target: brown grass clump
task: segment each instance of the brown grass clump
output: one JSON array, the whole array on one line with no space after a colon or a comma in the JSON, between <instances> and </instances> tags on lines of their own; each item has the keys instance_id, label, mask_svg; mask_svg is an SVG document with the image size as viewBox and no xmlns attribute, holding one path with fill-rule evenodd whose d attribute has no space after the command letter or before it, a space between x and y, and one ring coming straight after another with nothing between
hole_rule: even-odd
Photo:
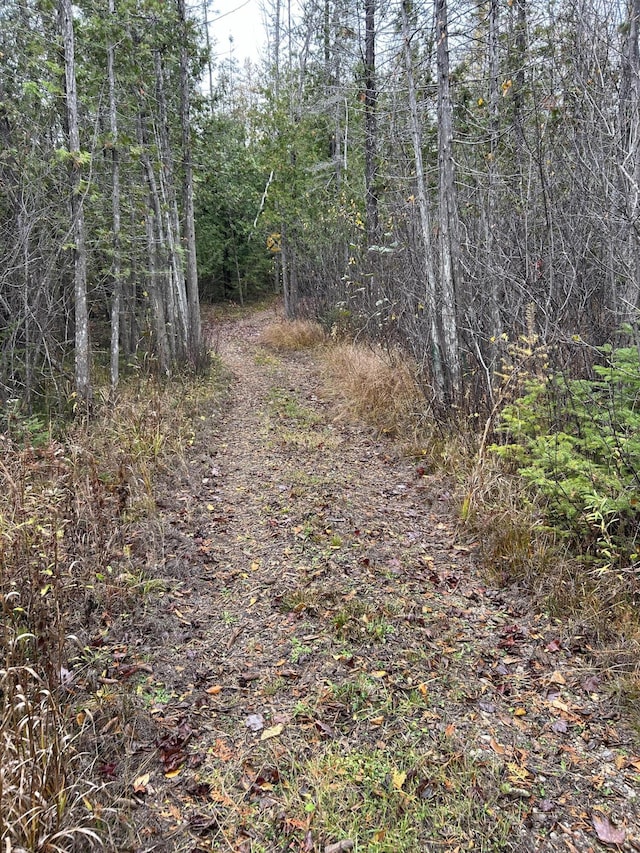
<instances>
[{"instance_id":1,"label":"brown grass clump","mask_svg":"<svg viewBox=\"0 0 640 853\"><path fill-rule=\"evenodd\" d=\"M339 405L345 415L363 420L381 432L395 435L403 439L414 438L425 408L425 401L416 378L415 367L406 356L399 353L389 353L377 347L343 343L338 343L327 351L325 359L326 383L330 391L339 397Z\"/></svg>"},{"instance_id":2,"label":"brown grass clump","mask_svg":"<svg viewBox=\"0 0 640 853\"><path fill-rule=\"evenodd\" d=\"M317 346L325 342L325 334L321 326L314 322L306 320L283 320L266 327L261 336L261 343L266 346L277 351L296 351Z\"/></svg>"}]
</instances>

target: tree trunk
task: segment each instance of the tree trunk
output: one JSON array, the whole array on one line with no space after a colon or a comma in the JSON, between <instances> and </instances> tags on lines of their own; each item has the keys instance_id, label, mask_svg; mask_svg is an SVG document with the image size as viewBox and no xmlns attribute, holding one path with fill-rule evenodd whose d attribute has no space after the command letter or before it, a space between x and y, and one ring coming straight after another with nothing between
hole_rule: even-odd
<instances>
[{"instance_id":1,"label":"tree trunk","mask_svg":"<svg viewBox=\"0 0 640 853\"><path fill-rule=\"evenodd\" d=\"M112 280L111 325L110 360L110 376L112 393L117 388L119 377L119 358L121 295L120 223L120 171L118 145L118 129L115 78L115 60L114 37L112 32L110 36L107 52L107 64L109 95L109 109L111 140L112 172L112 220L113 242ZM114 26L116 19L115 0L109 0L110 25Z\"/></svg>"},{"instance_id":2,"label":"tree trunk","mask_svg":"<svg viewBox=\"0 0 640 853\"><path fill-rule=\"evenodd\" d=\"M502 327L500 311L500 287L501 271L496 261L499 250L498 244L497 199L499 124L499 63L498 50L499 28L499 0L490 0L489 11L488 44L489 108L489 151L487 169L487 198L485 216L485 246L486 258L485 273L489 289L489 319L491 336L495 339L495 344L490 351L497 356ZM491 360L492 369L496 360L495 355Z\"/></svg>"},{"instance_id":3,"label":"tree trunk","mask_svg":"<svg viewBox=\"0 0 640 853\"><path fill-rule=\"evenodd\" d=\"M436 0L436 26L438 93L439 204L440 262L442 301L442 323L446 370L450 398L454 401L459 399L461 392L461 372L456 297L459 275L460 253L453 153L453 132L449 66L447 0Z\"/></svg>"},{"instance_id":4,"label":"tree trunk","mask_svg":"<svg viewBox=\"0 0 640 853\"><path fill-rule=\"evenodd\" d=\"M167 240L167 246L172 274L168 282L172 290L170 303L175 307L175 316L170 315L172 324L176 326L175 337L179 357L183 358L188 351L189 327L189 315L184 268L179 244L180 232L180 220L177 200L173 156L169 137L168 116L165 92L163 63L160 53L157 49L154 53L154 66L156 78L156 90L159 113L159 147L162 156L163 168L161 175L161 188L164 196Z\"/></svg>"},{"instance_id":5,"label":"tree trunk","mask_svg":"<svg viewBox=\"0 0 640 853\"><path fill-rule=\"evenodd\" d=\"M437 404L441 405L444 399L445 389L445 379L443 370L439 329L437 319L438 314L437 303L437 280L432 241L431 219L426 188L422 150L421 125L419 117L411 51L407 4L408 0L403 0L401 8L404 61L407 81L411 131L416 175L416 196L418 201L426 278L425 287L425 308L428 318L430 338L431 366L434 383L434 397Z\"/></svg>"},{"instance_id":6,"label":"tree trunk","mask_svg":"<svg viewBox=\"0 0 640 853\"><path fill-rule=\"evenodd\" d=\"M638 218L640 211L640 51L639 47L640 13L640 0L629 0L629 9L622 54L622 70L620 92L620 131L621 147L619 168L621 172L623 220L623 252L626 262L626 282L618 298L617 311L618 322L637 323L640 294L640 235L638 231Z\"/></svg>"},{"instance_id":7,"label":"tree trunk","mask_svg":"<svg viewBox=\"0 0 640 853\"><path fill-rule=\"evenodd\" d=\"M73 239L74 243L74 299L75 321L75 386L78 397L86 406L91 401L89 322L87 294L87 263L83 201L81 189L81 157L75 63L75 56L73 22L71 0L59 0L58 11L64 50L66 113L70 158L70 183Z\"/></svg>"},{"instance_id":8,"label":"tree trunk","mask_svg":"<svg viewBox=\"0 0 640 853\"><path fill-rule=\"evenodd\" d=\"M365 22L364 103L365 137L365 178L367 238L370 246L378 242L378 235L377 158L377 104L375 50L375 0L365 0Z\"/></svg>"},{"instance_id":9,"label":"tree trunk","mask_svg":"<svg viewBox=\"0 0 640 853\"><path fill-rule=\"evenodd\" d=\"M182 140L183 190L183 217L184 225L183 232L186 261L186 284L189 315L189 354L192 361L196 364L201 354L201 328L196 251L193 187L193 172L191 148L189 62L185 0L177 0L178 13L182 41L180 53L180 111Z\"/></svg>"}]
</instances>

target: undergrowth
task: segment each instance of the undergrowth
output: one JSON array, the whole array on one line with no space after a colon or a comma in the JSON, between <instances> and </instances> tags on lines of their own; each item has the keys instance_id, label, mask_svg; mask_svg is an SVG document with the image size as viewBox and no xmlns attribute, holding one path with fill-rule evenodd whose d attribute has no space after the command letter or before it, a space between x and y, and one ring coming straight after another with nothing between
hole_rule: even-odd
<instances>
[{"instance_id":1,"label":"undergrowth","mask_svg":"<svg viewBox=\"0 0 640 853\"><path fill-rule=\"evenodd\" d=\"M386 351L374 345L366 346L342 342L338 342L327 351L324 361L326 387L339 398L338 408L346 415L366 421L382 433L394 435L402 439L415 439L416 430L420 428L420 414L424 407L424 398L417 380L415 366L402 353Z\"/></svg>"},{"instance_id":2,"label":"undergrowth","mask_svg":"<svg viewBox=\"0 0 640 853\"><path fill-rule=\"evenodd\" d=\"M316 346L325 342L325 333L319 324L305 320L283 320L269 325L263 331L260 339L262 344L277 351L296 351Z\"/></svg>"},{"instance_id":3,"label":"undergrowth","mask_svg":"<svg viewBox=\"0 0 640 853\"><path fill-rule=\"evenodd\" d=\"M212 381L190 380L179 387L140 377L122 386L115 404L105 395L91 424L72 424L58 441L38 429L38 442L32 442L33 423L0 435L0 472L3 482L0 500L0 838L3 849L30 851L85 851L100 845L107 821L108 807L98 808L97 803L110 801L92 770L99 754L100 738L91 725L91 715L76 712L77 691L96 691L87 681L80 664L93 632L99 636L108 621L136 595L144 594L139 568L134 569L126 543L129 527L151 522L154 511L153 486L156 475L170 459L173 466L193 440L193 420L202 400L211 394Z\"/></svg>"},{"instance_id":4,"label":"undergrowth","mask_svg":"<svg viewBox=\"0 0 640 853\"><path fill-rule=\"evenodd\" d=\"M482 436L472 429L441 429L429 420L415 367L405 355L359 344L335 343L324 354L325 383L330 393L337 395L339 411L372 424L379 432L394 435L414 456L420 447L429 468L453 478L467 531L478 539L480 560L491 576L504 585L520 584L553 615L572 619L592 643L607 643L613 648L621 636L630 651L622 665L632 670L640 637L637 609L640 600L638 499L640 480L640 374L637 348L602 348L591 379L565 379L550 372L548 351L532 332L508 347L495 409Z\"/></svg>"}]
</instances>

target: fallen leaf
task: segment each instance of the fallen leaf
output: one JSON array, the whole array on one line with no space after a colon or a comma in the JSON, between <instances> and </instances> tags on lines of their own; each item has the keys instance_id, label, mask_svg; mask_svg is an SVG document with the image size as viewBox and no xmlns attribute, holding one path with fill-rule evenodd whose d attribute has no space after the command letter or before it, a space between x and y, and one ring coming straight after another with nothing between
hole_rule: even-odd
<instances>
[{"instance_id":1,"label":"fallen leaf","mask_svg":"<svg viewBox=\"0 0 640 853\"><path fill-rule=\"evenodd\" d=\"M547 644L546 649L547 651L552 653L557 652L561 649L561 643L559 639L555 639Z\"/></svg>"},{"instance_id":2,"label":"fallen leaf","mask_svg":"<svg viewBox=\"0 0 640 853\"><path fill-rule=\"evenodd\" d=\"M418 690L425 699L428 695L428 688L427 684L423 682L418 685Z\"/></svg>"},{"instance_id":3,"label":"fallen leaf","mask_svg":"<svg viewBox=\"0 0 640 853\"><path fill-rule=\"evenodd\" d=\"M206 689L205 692L210 695L218 695L222 690L222 686L220 685L215 685Z\"/></svg>"},{"instance_id":4,"label":"fallen leaf","mask_svg":"<svg viewBox=\"0 0 640 853\"><path fill-rule=\"evenodd\" d=\"M325 845L324 853L345 853L354 849L354 842L349 839L343 839L343 840L333 843Z\"/></svg>"},{"instance_id":5,"label":"fallen leaf","mask_svg":"<svg viewBox=\"0 0 640 853\"><path fill-rule=\"evenodd\" d=\"M266 729L263 731L260 739L262 741L276 737L280 735L284 729L284 725L281 723L278 724Z\"/></svg>"},{"instance_id":6,"label":"fallen leaf","mask_svg":"<svg viewBox=\"0 0 640 853\"><path fill-rule=\"evenodd\" d=\"M387 674L388 673L384 670L377 670L371 672L371 676L374 678L380 679L384 678Z\"/></svg>"},{"instance_id":7,"label":"fallen leaf","mask_svg":"<svg viewBox=\"0 0 640 853\"><path fill-rule=\"evenodd\" d=\"M264 727L264 717L260 714L250 714L245 721L245 726L254 732L261 731Z\"/></svg>"},{"instance_id":8,"label":"fallen leaf","mask_svg":"<svg viewBox=\"0 0 640 853\"><path fill-rule=\"evenodd\" d=\"M178 776L183 770L184 764L181 764L180 766L174 769L168 771L164 773L165 778L172 779Z\"/></svg>"},{"instance_id":9,"label":"fallen leaf","mask_svg":"<svg viewBox=\"0 0 640 853\"><path fill-rule=\"evenodd\" d=\"M527 712L526 709L522 708L523 707L519 707L514 710L514 715L518 717L526 716Z\"/></svg>"},{"instance_id":10,"label":"fallen leaf","mask_svg":"<svg viewBox=\"0 0 640 853\"><path fill-rule=\"evenodd\" d=\"M381 715L370 719L371 724L375 726L381 726L385 719L383 715Z\"/></svg>"},{"instance_id":11,"label":"fallen leaf","mask_svg":"<svg viewBox=\"0 0 640 853\"><path fill-rule=\"evenodd\" d=\"M451 737L455 731L455 726L452 722L446 728L444 733L447 738Z\"/></svg>"},{"instance_id":12,"label":"fallen leaf","mask_svg":"<svg viewBox=\"0 0 640 853\"><path fill-rule=\"evenodd\" d=\"M615 827L605 815L599 814L594 812L592 815L592 823L599 840L604 844L617 845L623 844L626 838L626 833L624 829Z\"/></svg>"},{"instance_id":13,"label":"fallen leaf","mask_svg":"<svg viewBox=\"0 0 640 853\"><path fill-rule=\"evenodd\" d=\"M505 755L507 751L506 747L500 744L493 738L490 738L490 744L491 748L496 754L501 755Z\"/></svg>"},{"instance_id":14,"label":"fallen leaf","mask_svg":"<svg viewBox=\"0 0 640 853\"><path fill-rule=\"evenodd\" d=\"M558 719L553 723L551 727L553 732L557 734L565 734L568 730L568 725L566 721L562 719Z\"/></svg>"},{"instance_id":15,"label":"fallen leaf","mask_svg":"<svg viewBox=\"0 0 640 853\"><path fill-rule=\"evenodd\" d=\"M554 671L549 680L552 683L563 685L565 685L566 681L562 674L558 671Z\"/></svg>"},{"instance_id":16,"label":"fallen leaf","mask_svg":"<svg viewBox=\"0 0 640 853\"><path fill-rule=\"evenodd\" d=\"M407 772L394 770L392 776L392 784L397 791L402 789L407 777Z\"/></svg>"},{"instance_id":17,"label":"fallen leaf","mask_svg":"<svg viewBox=\"0 0 640 853\"><path fill-rule=\"evenodd\" d=\"M592 693L597 692L600 685L600 678L595 675L591 675L584 680L581 686L584 691L588 693Z\"/></svg>"},{"instance_id":18,"label":"fallen leaf","mask_svg":"<svg viewBox=\"0 0 640 853\"><path fill-rule=\"evenodd\" d=\"M150 778L150 773L146 773L134 779L132 786L135 793L141 793L143 794L147 792L147 786L149 782Z\"/></svg>"}]
</instances>

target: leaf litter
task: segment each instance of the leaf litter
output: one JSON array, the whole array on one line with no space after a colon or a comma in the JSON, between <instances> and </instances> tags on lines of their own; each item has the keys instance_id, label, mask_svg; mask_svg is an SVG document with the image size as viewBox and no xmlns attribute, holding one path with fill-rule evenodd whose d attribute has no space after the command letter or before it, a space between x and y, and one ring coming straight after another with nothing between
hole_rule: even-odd
<instances>
[{"instance_id":1,"label":"leaf litter","mask_svg":"<svg viewBox=\"0 0 640 853\"><path fill-rule=\"evenodd\" d=\"M235 377L224 408L205 412L186 463L168 474L157 500L164 539L166 594L150 598L125 640L137 657L131 665L116 660L106 674L123 690L146 690L154 699L138 712L125 757L99 765L103 778L113 778L127 766L136 798L128 817L142 847L118 841L113 850L195 851L411 851L424 850L549 851L640 850L638 799L640 748L603 683L585 644L533 609L519 590L492 587L474 566L475 543L461 536L450 500L451 486L401 454L391 439L374 435L366 426L337 420L322 390L316 355L306 352L261 358L260 331L272 318L266 312L219 325L221 356ZM123 647L112 626L112 647Z\"/></svg>"}]
</instances>

